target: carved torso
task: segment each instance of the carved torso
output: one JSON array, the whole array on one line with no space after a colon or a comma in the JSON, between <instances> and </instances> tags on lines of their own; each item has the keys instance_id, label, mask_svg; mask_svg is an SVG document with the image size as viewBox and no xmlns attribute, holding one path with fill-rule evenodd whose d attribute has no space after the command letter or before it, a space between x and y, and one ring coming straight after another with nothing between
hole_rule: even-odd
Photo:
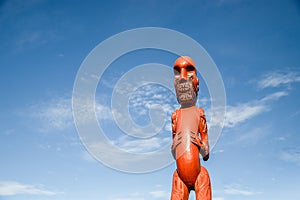
<instances>
[{"instance_id":1,"label":"carved torso","mask_svg":"<svg viewBox=\"0 0 300 200\"><path fill-rule=\"evenodd\" d=\"M174 112L172 117L173 125L172 123L173 133L173 147L174 155L176 159L177 169L179 177L188 185L193 186L201 169L199 151L199 131L200 133L199 127L199 123L201 126L202 115L205 117L202 109L197 108L194 106L191 107L178 109Z\"/></svg>"}]
</instances>

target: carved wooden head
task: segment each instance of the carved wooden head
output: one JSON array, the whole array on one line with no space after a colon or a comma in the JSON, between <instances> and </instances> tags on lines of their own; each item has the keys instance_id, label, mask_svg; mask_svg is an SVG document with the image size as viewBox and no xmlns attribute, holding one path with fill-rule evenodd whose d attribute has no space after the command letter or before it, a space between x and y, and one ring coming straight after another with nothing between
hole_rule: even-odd
<instances>
[{"instance_id":1,"label":"carved wooden head","mask_svg":"<svg viewBox=\"0 0 300 200\"><path fill-rule=\"evenodd\" d=\"M199 89L199 82L197 77L196 68L194 61L190 57L186 56L181 56L175 61L174 66L174 84L176 92L177 99L179 103L181 106L186 107L192 106L196 104L198 91Z\"/></svg>"}]
</instances>

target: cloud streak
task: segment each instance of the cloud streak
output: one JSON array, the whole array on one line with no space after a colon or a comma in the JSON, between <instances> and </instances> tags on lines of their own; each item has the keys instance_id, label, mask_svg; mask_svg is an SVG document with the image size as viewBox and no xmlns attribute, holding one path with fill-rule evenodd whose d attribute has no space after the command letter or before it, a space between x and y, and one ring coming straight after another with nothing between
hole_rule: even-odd
<instances>
[{"instance_id":1,"label":"cloud streak","mask_svg":"<svg viewBox=\"0 0 300 200\"><path fill-rule=\"evenodd\" d=\"M116 145L130 153L141 153L150 152L161 148L169 144L171 139L170 137L163 137L165 138L157 137L152 137L148 139L130 139L130 137L126 136L122 136L117 139L118 140L113 141L113 144Z\"/></svg>"},{"instance_id":2,"label":"cloud streak","mask_svg":"<svg viewBox=\"0 0 300 200\"><path fill-rule=\"evenodd\" d=\"M49 102L37 104L31 107L30 114L33 118L36 118L39 122L39 130L43 132L47 132L55 130L56 131L63 131L73 126L73 121L71 104L71 100L68 98L54 98L49 101Z\"/></svg>"},{"instance_id":3,"label":"cloud streak","mask_svg":"<svg viewBox=\"0 0 300 200\"><path fill-rule=\"evenodd\" d=\"M262 76L261 81L260 79L257 83L257 85L259 89L263 89L271 87L272 88L284 85L288 85L295 82L300 82L300 76L298 73L291 71L285 71L287 72L280 71L276 71L278 72L274 72L268 73Z\"/></svg>"},{"instance_id":4,"label":"cloud streak","mask_svg":"<svg viewBox=\"0 0 300 200\"><path fill-rule=\"evenodd\" d=\"M39 125L39 130L43 132L58 131L64 131L74 126L73 116L72 109L72 102L71 98L65 97L61 97L57 98L54 98L48 101L49 102L38 103L30 108L30 116L36 119L40 122ZM107 106L100 104L96 102L95 109L93 105L88 105L84 108L86 112L94 112L95 111L99 120L113 120L112 110ZM118 111L114 111L116 115L120 115Z\"/></svg>"},{"instance_id":5,"label":"cloud streak","mask_svg":"<svg viewBox=\"0 0 300 200\"><path fill-rule=\"evenodd\" d=\"M0 181L0 196L11 196L19 194L38 195L56 195L56 193L52 191L45 189L43 185L33 185L23 184L18 182Z\"/></svg>"},{"instance_id":6,"label":"cloud streak","mask_svg":"<svg viewBox=\"0 0 300 200\"><path fill-rule=\"evenodd\" d=\"M224 193L227 194L232 195L249 196L260 194L261 194L261 192L257 192L250 190L246 188L244 188L240 185L236 184L232 185L229 185L225 186Z\"/></svg>"},{"instance_id":7,"label":"cloud streak","mask_svg":"<svg viewBox=\"0 0 300 200\"><path fill-rule=\"evenodd\" d=\"M168 191L156 188L158 189L151 191L142 193L140 192L136 192L132 193L127 195L129 196L121 197L115 197L111 199L113 200L137 200L160 199L166 199L170 198L170 191Z\"/></svg>"},{"instance_id":8,"label":"cloud streak","mask_svg":"<svg viewBox=\"0 0 300 200\"><path fill-rule=\"evenodd\" d=\"M294 149L289 149L281 152L280 155L280 159L287 162L296 164L297 165L300 167L300 148L292 148Z\"/></svg>"},{"instance_id":9,"label":"cloud streak","mask_svg":"<svg viewBox=\"0 0 300 200\"><path fill-rule=\"evenodd\" d=\"M234 106L227 106L226 109L226 118L225 122L224 127L231 128L232 128L258 115L268 111L271 109L269 105L270 102L278 100L283 97L288 95L288 92L284 91L280 91L268 95L263 98L259 100L254 100L249 102L238 104Z\"/></svg>"},{"instance_id":10,"label":"cloud streak","mask_svg":"<svg viewBox=\"0 0 300 200\"><path fill-rule=\"evenodd\" d=\"M154 198L164 198L166 199L170 197L170 192L163 190L154 190L156 191L152 191L148 193Z\"/></svg>"}]
</instances>

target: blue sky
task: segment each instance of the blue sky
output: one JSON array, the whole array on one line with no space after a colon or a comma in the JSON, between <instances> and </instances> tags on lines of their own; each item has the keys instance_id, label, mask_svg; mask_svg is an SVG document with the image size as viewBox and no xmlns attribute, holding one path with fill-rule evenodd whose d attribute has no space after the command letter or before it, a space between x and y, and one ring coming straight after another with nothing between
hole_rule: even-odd
<instances>
[{"instance_id":1,"label":"blue sky","mask_svg":"<svg viewBox=\"0 0 300 200\"><path fill-rule=\"evenodd\" d=\"M0 75L1 100L0 109L0 200L59 200L70 199L133 200L168 199L171 191L172 174L175 168L175 163L154 172L138 174L121 172L104 165L93 158L86 150L80 139L74 124L72 112L72 91L77 72L85 58L99 43L112 36L126 30L145 27L163 27L183 33L192 38L204 47L216 64L222 76L227 97L226 118L221 136L212 150L210 159L203 163L210 173L213 191L213 199L220 200L253 199L257 200L274 199L299 199L300 171L300 139L298 126L300 114L299 100L300 94L300 3L292 0L282 1L223 0L203 1L112 1L108 2L94 1L57 1L35 0L23 1L0 1ZM135 123L142 125L149 123L149 108L159 104L164 112L166 120L160 134L142 141L135 140L123 134L117 126L110 107L112 93L119 79L136 66L146 63L161 63L171 67L176 58L174 54L157 50L145 49L124 55L115 61L105 72L99 83L96 94L96 109L99 122L113 144L129 152L142 153L158 150L170 144L169 120L171 111L178 107L175 96L167 89L156 84L139 87L129 98L129 111ZM210 96L206 86L201 78L198 105L205 108L208 118L213 115L210 109ZM112 155L108 148L106 155ZM193 192L189 199L194 199Z\"/></svg>"}]
</instances>

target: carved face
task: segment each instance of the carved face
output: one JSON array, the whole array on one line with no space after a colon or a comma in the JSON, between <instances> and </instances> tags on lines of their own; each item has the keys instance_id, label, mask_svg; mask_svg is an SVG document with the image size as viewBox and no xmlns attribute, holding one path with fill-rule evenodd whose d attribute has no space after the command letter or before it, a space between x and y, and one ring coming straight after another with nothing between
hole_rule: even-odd
<instances>
[{"instance_id":1,"label":"carved face","mask_svg":"<svg viewBox=\"0 0 300 200\"><path fill-rule=\"evenodd\" d=\"M196 69L195 65L193 61L190 57L185 56L181 56L175 61L174 66L174 84L178 101L182 106L187 107L195 105L197 100L197 95L199 88L199 84L198 79L196 73Z\"/></svg>"}]
</instances>

